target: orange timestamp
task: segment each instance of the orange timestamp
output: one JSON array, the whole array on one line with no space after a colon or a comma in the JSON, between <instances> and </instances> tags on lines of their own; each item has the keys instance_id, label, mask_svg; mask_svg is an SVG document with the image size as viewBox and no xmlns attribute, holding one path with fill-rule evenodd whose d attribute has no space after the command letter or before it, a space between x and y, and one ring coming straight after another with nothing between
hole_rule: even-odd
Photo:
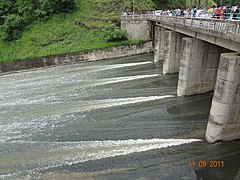
<instances>
[{"instance_id":1,"label":"orange timestamp","mask_svg":"<svg viewBox=\"0 0 240 180\"><path fill-rule=\"evenodd\" d=\"M224 160L208 160L210 161L202 160L196 161L190 160L189 162L189 166L192 168L196 167L199 168L204 168L208 167L213 168L222 168L226 165L225 164Z\"/></svg>"}]
</instances>

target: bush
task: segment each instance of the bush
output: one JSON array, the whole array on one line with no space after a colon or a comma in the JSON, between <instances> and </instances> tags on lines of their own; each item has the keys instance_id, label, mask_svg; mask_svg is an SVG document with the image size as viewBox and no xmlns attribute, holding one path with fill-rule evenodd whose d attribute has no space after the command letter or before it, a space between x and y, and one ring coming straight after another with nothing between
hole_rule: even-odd
<instances>
[{"instance_id":1,"label":"bush","mask_svg":"<svg viewBox=\"0 0 240 180\"><path fill-rule=\"evenodd\" d=\"M25 25L23 19L23 18L18 15L14 14L8 16L7 17L6 15L3 26L3 30L5 34L5 39L10 41L11 40L12 40L18 37L18 36L23 29Z\"/></svg>"},{"instance_id":2,"label":"bush","mask_svg":"<svg viewBox=\"0 0 240 180\"><path fill-rule=\"evenodd\" d=\"M113 25L110 25L105 28L104 38L105 36L105 41L108 42L115 42L125 40L127 39L127 35L126 31L123 30L118 27L117 27Z\"/></svg>"}]
</instances>

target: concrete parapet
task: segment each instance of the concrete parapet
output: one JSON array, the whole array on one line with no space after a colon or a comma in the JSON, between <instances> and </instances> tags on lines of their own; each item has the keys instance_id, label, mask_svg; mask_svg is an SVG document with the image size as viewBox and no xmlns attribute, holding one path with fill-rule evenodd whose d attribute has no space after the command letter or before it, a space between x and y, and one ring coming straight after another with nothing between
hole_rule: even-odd
<instances>
[{"instance_id":1,"label":"concrete parapet","mask_svg":"<svg viewBox=\"0 0 240 180\"><path fill-rule=\"evenodd\" d=\"M240 138L240 55L236 53L223 53L220 60L217 77L217 81L215 87L209 119L207 127L206 136L206 140L211 143L221 140L231 140Z\"/></svg>"},{"instance_id":2,"label":"concrete parapet","mask_svg":"<svg viewBox=\"0 0 240 180\"><path fill-rule=\"evenodd\" d=\"M156 62L163 61L164 59L165 43L165 28L160 28L162 27L155 26L155 35L154 39L155 43L154 52L154 62Z\"/></svg>"},{"instance_id":3,"label":"concrete parapet","mask_svg":"<svg viewBox=\"0 0 240 180\"><path fill-rule=\"evenodd\" d=\"M182 41L183 35L174 31L165 31L164 35L165 39L165 48L163 66L163 74L174 73L175 73L179 72L180 66L180 61L182 54Z\"/></svg>"},{"instance_id":4,"label":"concrete parapet","mask_svg":"<svg viewBox=\"0 0 240 180\"><path fill-rule=\"evenodd\" d=\"M183 50L180 62L179 80L178 81L177 95L180 96L198 94L204 93L213 90L216 81L218 65L219 64L220 54L223 50L222 48L194 38L183 38L182 42Z\"/></svg>"},{"instance_id":5,"label":"concrete parapet","mask_svg":"<svg viewBox=\"0 0 240 180\"><path fill-rule=\"evenodd\" d=\"M129 45L125 45L105 48L79 52L48 56L30 59L25 59L17 61L8 62L0 64L0 75L2 71L3 72L15 71L28 69L44 67L53 65L57 65L70 64L86 61L93 61L105 59L122 57L152 52L152 43L153 42L149 41L147 42Z\"/></svg>"}]
</instances>

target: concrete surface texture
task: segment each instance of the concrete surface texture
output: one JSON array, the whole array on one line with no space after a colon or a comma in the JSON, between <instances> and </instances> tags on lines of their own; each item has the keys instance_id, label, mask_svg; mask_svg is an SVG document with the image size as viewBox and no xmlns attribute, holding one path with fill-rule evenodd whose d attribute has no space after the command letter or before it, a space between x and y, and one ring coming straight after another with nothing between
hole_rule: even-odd
<instances>
[{"instance_id":1,"label":"concrete surface texture","mask_svg":"<svg viewBox=\"0 0 240 180\"><path fill-rule=\"evenodd\" d=\"M178 84L177 95L180 96L198 94L204 93L213 90L215 85L216 79L219 60L220 56L221 48L217 46L211 44L194 38L183 38L183 54L180 61L180 67Z\"/></svg>"},{"instance_id":2,"label":"concrete surface texture","mask_svg":"<svg viewBox=\"0 0 240 180\"><path fill-rule=\"evenodd\" d=\"M206 133L206 140L211 143L221 140L231 140L240 138L240 55L237 53L221 53L221 59L219 65L216 85L215 87L214 94L212 102Z\"/></svg>"}]
</instances>

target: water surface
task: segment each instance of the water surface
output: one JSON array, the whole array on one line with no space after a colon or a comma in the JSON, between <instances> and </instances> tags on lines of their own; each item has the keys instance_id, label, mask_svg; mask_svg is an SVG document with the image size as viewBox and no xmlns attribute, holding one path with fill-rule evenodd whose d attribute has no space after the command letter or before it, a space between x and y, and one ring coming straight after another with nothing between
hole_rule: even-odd
<instances>
[{"instance_id":1,"label":"water surface","mask_svg":"<svg viewBox=\"0 0 240 180\"><path fill-rule=\"evenodd\" d=\"M239 141L211 144L205 143L204 136L211 104L212 93L186 97L176 97L177 74L162 76L162 63L154 63L152 54L148 54L110 60L30 70L0 76L0 179L147 179L235 179L240 167L239 157L240 153ZM210 160L224 161L224 167L209 168ZM208 162L207 167L201 168L196 164L201 160ZM194 167L189 166L189 160L196 163Z\"/></svg>"}]
</instances>

